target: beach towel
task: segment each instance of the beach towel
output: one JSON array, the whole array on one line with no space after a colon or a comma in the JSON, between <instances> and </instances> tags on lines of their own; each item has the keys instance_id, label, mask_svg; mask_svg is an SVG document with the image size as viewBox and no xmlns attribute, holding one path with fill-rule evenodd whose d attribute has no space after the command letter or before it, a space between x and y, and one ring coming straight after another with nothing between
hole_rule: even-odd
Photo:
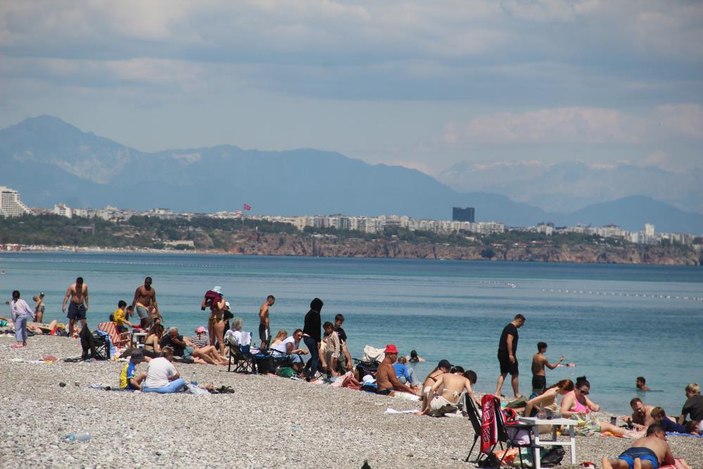
<instances>
[{"instance_id":1,"label":"beach towel","mask_svg":"<svg viewBox=\"0 0 703 469\"><path fill-rule=\"evenodd\" d=\"M495 413L494 395L487 394L482 397L481 404L482 408L481 429L481 452L487 455L498 441L498 432Z\"/></svg>"},{"instance_id":2,"label":"beach towel","mask_svg":"<svg viewBox=\"0 0 703 469\"><path fill-rule=\"evenodd\" d=\"M376 348L369 345L366 345L363 350L363 361L366 362L378 362L378 363L382 362L385 357L384 348Z\"/></svg>"},{"instance_id":3,"label":"beach towel","mask_svg":"<svg viewBox=\"0 0 703 469\"><path fill-rule=\"evenodd\" d=\"M686 462L683 458L675 458L675 465L664 465L660 466L660 469L691 469L691 468Z\"/></svg>"}]
</instances>

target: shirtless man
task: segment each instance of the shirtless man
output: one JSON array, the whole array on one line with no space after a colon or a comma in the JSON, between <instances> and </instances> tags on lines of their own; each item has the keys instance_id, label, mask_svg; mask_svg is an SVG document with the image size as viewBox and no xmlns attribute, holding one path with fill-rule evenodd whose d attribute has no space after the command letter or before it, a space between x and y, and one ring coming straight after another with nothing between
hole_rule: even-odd
<instances>
[{"instance_id":1,"label":"shirtless man","mask_svg":"<svg viewBox=\"0 0 703 469\"><path fill-rule=\"evenodd\" d=\"M89 305L88 286L84 281L82 277L77 277L76 281L70 285L67 290L62 305L62 312L66 312L67 302L68 304L68 312L67 316L69 320L69 337L73 337L75 332L74 328L77 320L81 321L81 329L87 325L86 316Z\"/></svg>"},{"instance_id":2,"label":"shirtless man","mask_svg":"<svg viewBox=\"0 0 703 469\"><path fill-rule=\"evenodd\" d=\"M651 415L651 412L654 408L654 406L644 404L640 398L635 397L630 401L630 405L633 411L632 416L624 419L628 424L632 424L636 430L641 431L647 428L654 423L654 419Z\"/></svg>"},{"instance_id":3,"label":"shirtless man","mask_svg":"<svg viewBox=\"0 0 703 469\"><path fill-rule=\"evenodd\" d=\"M398 352L397 347L393 344L388 344L384 351L385 355L384 359L379 366L376 375L377 393L384 395L393 395L393 391L401 391L413 394L420 394L415 389L400 382L396 376L395 371L392 365L396 360L398 356Z\"/></svg>"},{"instance_id":4,"label":"shirtless man","mask_svg":"<svg viewBox=\"0 0 703 469\"><path fill-rule=\"evenodd\" d=\"M259 328L259 335L261 342L260 350L266 350L271 341L270 327L269 308L275 304L275 298L273 295L269 295L260 307L259 314L260 321Z\"/></svg>"},{"instance_id":5,"label":"shirtless man","mask_svg":"<svg viewBox=\"0 0 703 469\"><path fill-rule=\"evenodd\" d=\"M152 277L146 277L143 284L136 289L132 305L140 319L142 329L143 328L148 328L151 321L152 320L150 311L153 307L154 314L156 317L160 317L156 299L156 291L152 287Z\"/></svg>"},{"instance_id":6,"label":"shirtless man","mask_svg":"<svg viewBox=\"0 0 703 469\"><path fill-rule=\"evenodd\" d=\"M669 464L674 465L675 461L670 448L666 440L665 432L661 426L657 424L653 424L648 427L646 436L638 439L634 441L631 447L614 459L603 458L601 466L605 469L655 469L664 464Z\"/></svg>"},{"instance_id":7,"label":"shirtless man","mask_svg":"<svg viewBox=\"0 0 703 469\"><path fill-rule=\"evenodd\" d=\"M450 373L445 373L441 375L432 387L431 392L433 396L428 409L424 413L437 417L443 416L447 413L456 412L459 399L462 393L466 391L473 400L478 404L471 387L476 381L476 374L471 370L465 373L463 368L459 366L455 366Z\"/></svg>"},{"instance_id":8,"label":"shirtless man","mask_svg":"<svg viewBox=\"0 0 703 469\"><path fill-rule=\"evenodd\" d=\"M548 345L544 342L537 343L538 351L533 357L532 362L532 383L533 393L539 395L546 389L546 381L545 366L551 370L552 370L558 367L563 362L564 357L560 356L559 360L553 364L549 363L544 354L546 353Z\"/></svg>"}]
</instances>

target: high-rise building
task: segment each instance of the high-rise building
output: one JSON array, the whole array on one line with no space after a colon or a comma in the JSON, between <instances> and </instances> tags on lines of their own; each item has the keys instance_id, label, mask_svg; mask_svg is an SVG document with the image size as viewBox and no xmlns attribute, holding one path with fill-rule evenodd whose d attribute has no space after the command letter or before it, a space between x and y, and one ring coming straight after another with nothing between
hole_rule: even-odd
<instances>
[{"instance_id":1,"label":"high-rise building","mask_svg":"<svg viewBox=\"0 0 703 469\"><path fill-rule=\"evenodd\" d=\"M457 207L453 207L452 212L452 221L458 221L469 222L473 223L475 220L475 209L472 207L463 208Z\"/></svg>"},{"instance_id":2,"label":"high-rise building","mask_svg":"<svg viewBox=\"0 0 703 469\"><path fill-rule=\"evenodd\" d=\"M0 216L7 217L20 216L30 212L29 208L21 201L17 191L4 186L0 186Z\"/></svg>"}]
</instances>

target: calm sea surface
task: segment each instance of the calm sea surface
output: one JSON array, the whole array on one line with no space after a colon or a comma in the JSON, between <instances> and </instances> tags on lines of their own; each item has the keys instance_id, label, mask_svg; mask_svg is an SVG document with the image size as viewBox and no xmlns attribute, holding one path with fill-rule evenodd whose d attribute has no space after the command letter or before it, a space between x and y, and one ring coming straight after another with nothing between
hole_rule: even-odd
<instances>
[{"instance_id":1,"label":"calm sea surface","mask_svg":"<svg viewBox=\"0 0 703 469\"><path fill-rule=\"evenodd\" d=\"M528 318L520 333L518 356L521 369L521 393L530 394L530 362L539 340L549 343L548 357L555 361L562 353L575 368L560 367L548 374L548 382L585 375L592 381L591 398L611 412L627 412L629 400L635 396L634 379L643 374L654 391L641 396L646 403L663 406L670 415L678 415L685 398L683 388L689 382L703 383L703 268L693 267L595 265L277 257L239 257L215 255L152 254L1 253L0 260L0 290L8 299L13 289L19 289L31 305L31 295L46 292L47 319L63 319L60 308L66 288L78 275L85 277L90 293L89 325L106 320L121 298L129 302L146 275L153 277L159 304L168 325L175 325L189 336L197 325L206 325L207 313L198 309L204 291L220 284L235 313L244 319L246 328L257 336L259 304L271 293L278 299L271 311L272 331L300 328L312 297L324 299L323 321L332 320L336 313L344 313L352 356L360 357L364 344L380 347L394 342L404 354L415 348L429 363L418 365L417 373L423 377L443 357L479 373L478 391L493 392L498 372L496 345L503 326L520 312ZM511 392L507 382L503 393Z\"/></svg>"}]
</instances>

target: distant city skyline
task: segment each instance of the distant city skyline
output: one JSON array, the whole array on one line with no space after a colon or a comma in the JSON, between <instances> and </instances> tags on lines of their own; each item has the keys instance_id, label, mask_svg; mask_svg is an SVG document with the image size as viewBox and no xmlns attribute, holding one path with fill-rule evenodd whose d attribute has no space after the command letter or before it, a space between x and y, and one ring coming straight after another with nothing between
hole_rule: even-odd
<instances>
[{"instance_id":1,"label":"distant city skyline","mask_svg":"<svg viewBox=\"0 0 703 469\"><path fill-rule=\"evenodd\" d=\"M462 180L494 167L543 167L578 160L595 169L626 165L661 168L678 173L703 166L703 6L700 2L639 0L518 1L510 0L351 2L338 1L256 2L81 2L28 0L0 3L0 128L43 114L55 115L82 128L145 151L229 144L264 150L311 148L336 151L367 162L402 165L436 176L462 162L466 173L452 172L459 180L443 179L457 186Z\"/></svg>"}]
</instances>

